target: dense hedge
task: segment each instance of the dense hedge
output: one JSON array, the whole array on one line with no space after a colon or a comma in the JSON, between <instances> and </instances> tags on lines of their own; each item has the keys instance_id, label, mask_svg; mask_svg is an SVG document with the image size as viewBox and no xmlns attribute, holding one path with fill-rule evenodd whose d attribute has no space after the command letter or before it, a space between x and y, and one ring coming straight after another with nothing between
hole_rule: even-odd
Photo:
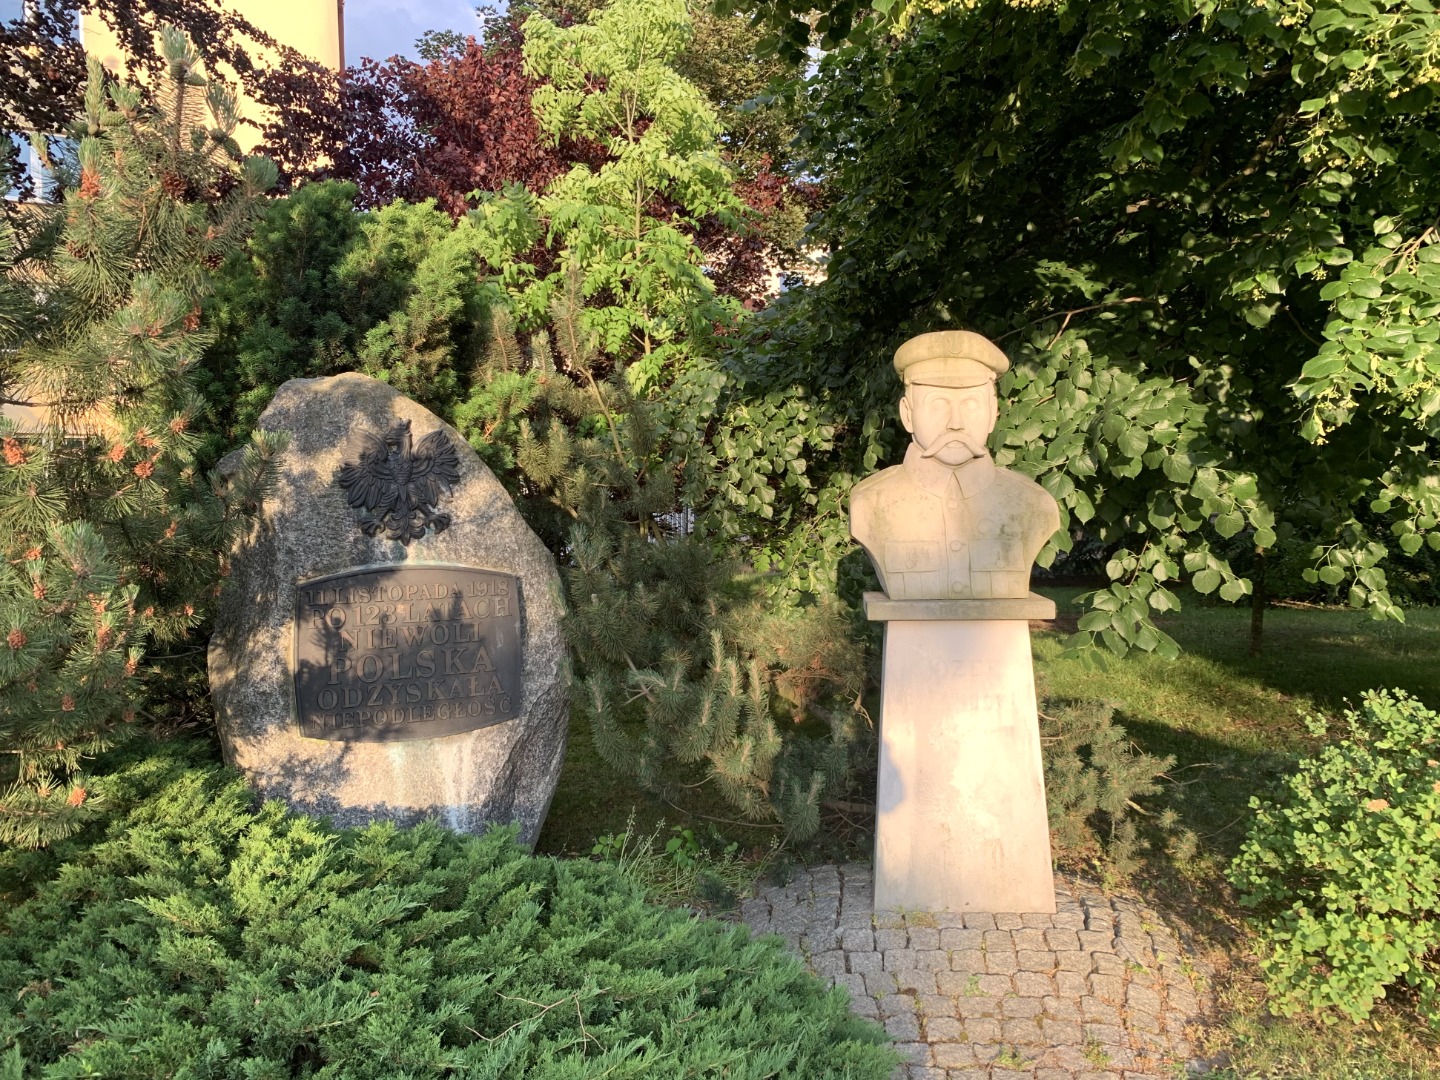
<instances>
[{"instance_id":1,"label":"dense hedge","mask_svg":"<svg viewBox=\"0 0 1440 1080\"><path fill-rule=\"evenodd\" d=\"M0 866L0 995L10 1006L0 1018L0 1076L281 1078L578 1077L886 1078L896 1060L879 1029L848 1014L843 991L826 991L773 939L753 940L746 931L645 903L637 886L606 865L527 856L502 829L481 838L458 837L429 824L406 832L386 825L339 833L270 803L255 812L251 794L230 772L161 754L116 780L115 799L135 806L96 841L68 844L51 855L10 853ZM40 867L46 880L17 887L17 875Z\"/></svg>"}]
</instances>

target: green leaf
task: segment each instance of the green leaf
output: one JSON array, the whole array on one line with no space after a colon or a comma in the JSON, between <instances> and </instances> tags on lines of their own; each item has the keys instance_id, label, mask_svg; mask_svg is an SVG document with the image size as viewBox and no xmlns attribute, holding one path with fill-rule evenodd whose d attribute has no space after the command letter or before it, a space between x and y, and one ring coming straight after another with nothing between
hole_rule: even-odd
<instances>
[{"instance_id":1,"label":"green leaf","mask_svg":"<svg viewBox=\"0 0 1440 1080\"><path fill-rule=\"evenodd\" d=\"M1222 574L1216 569L1205 569L1193 575L1191 581L1191 586L1202 595L1211 593L1219 586L1222 580Z\"/></svg>"},{"instance_id":2,"label":"green leaf","mask_svg":"<svg viewBox=\"0 0 1440 1080\"><path fill-rule=\"evenodd\" d=\"M1194 470L1184 455L1178 453L1165 456L1163 464L1163 470L1167 478L1177 483L1187 483L1193 475Z\"/></svg>"},{"instance_id":3,"label":"green leaf","mask_svg":"<svg viewBox=\"0 0 1440 1080\"><path fill-rule=\"evenodd\" d=\"M1149 438L1145 431L1137 427L1128 427L1119 439L1117 445L1120 452L1128 458L1139 458L1145 451L1149 443Z\"/></svg>"},{"instance_id":4,"label":"green leaf","mask_svg":"<svg viewBox=\"0 0 1440 1080\"><path fill-rule=\"evenodd\" d=\"M1123 637L1112 629L1101 630L1101 636L1105 643L1117 657L1124 657L1128 651L1128 645Z\"/></svg>"},{"instance_id":5,"label":"green leaf","mask_svg":"<svg viewBox=\"0 0 1440 1080\"><path fill-rule=\"evenodd\" d=\"M1227 539L1236 535L1244 528L1245 524L1244 516L1239 511L1231 511L1226 513L1218 515L1215 520L1215 527L1219 535Z\"/></svg>"}]
</instances>

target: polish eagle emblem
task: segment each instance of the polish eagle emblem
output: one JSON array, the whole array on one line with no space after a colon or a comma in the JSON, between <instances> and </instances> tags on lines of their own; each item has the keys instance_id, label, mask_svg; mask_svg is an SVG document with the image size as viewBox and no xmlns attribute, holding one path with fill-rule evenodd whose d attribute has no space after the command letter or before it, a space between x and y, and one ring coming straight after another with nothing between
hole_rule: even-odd
<instances>
[{"instance_id":1,"label":"polish eagle emblem","mask_svg":"<svg viewBox=\"0 0 1440 1080\"><path fill-rule=\"evenodd\" d=\"M407 544L424 536L429 527L440 533L452 522L449 514L436 511L437 502L460 480L459 459L453 443L442 428L412 444L411 423L405 419L392 426L382 438L366 431L360 434L361 447L358 462L341 465L336 478L351 507L360 511L360 528L369 537L383 532L387 538Z\"/></svg>"}]
</instances>

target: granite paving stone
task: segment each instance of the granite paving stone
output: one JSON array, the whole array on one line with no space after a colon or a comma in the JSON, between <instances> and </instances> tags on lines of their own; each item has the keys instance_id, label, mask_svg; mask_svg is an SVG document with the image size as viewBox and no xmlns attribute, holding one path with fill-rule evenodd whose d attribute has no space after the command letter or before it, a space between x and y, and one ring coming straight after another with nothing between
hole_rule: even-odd
<instances>
[{"instance_id":1,"label":"granite paving stone","mask_svg":"<svg viewBox=\"0 0 1440 1080\"><path fill-rule=\"evenodd\" d=\"M951 928L940 929L940 948L948 950L978 950L982 948L984 937L984 931L973 929Z\"/></svg>"},{"instance_id":2,"label":"granite paving stone","mask_svg":"<svg viewBox=\"0 0 1440 1080\"><path fill-rule=\"evenodd\" d=\"M956 999L956 1014L966 1019L999 1017L1002 999L986 995L969 995Z\"/></svg>"},{"instance_id":3,"label":"granite paving stone","mask_svg":"<svg viewBox=\"0 0 1440 1080\"><path fill-rule=\"evenodd\" d=\"M1035 1019L1041 1016L1043 1012L1043 1008L1038 1000L1033 998L1006 997L1001 1000L1001 1016L1006 1019Z\"/></svg>"},{"instance_id":4,"label":"granite paving stone","mask_svg":"<svg viewBox=\"0 0 1440 1080\"><path fill-rule=\"evenodd\" d=\"M954 1015L953 1000L948 995L928 994L917 995L916 1006L918 1012L927 1017L934 1017Z\"/></svg>"},{"instance_id":5,"label":"granite paving stone","mask_svg":"<svg viewBox=\"0 0 1440 1080\"><path fill-rule=\"evenodd\" d=\"M1050 975L1031 971L1020 971L1015 976L1013 981L1016 993L1023 997L1042 998L1052 996L1056 993L1055 981Z\"/></svg>"},{"instance_id":6,"label":"granite paving stone","mask_svg":"<svg viewBox=\"0 0 1440 1080\"><path fill-rule=\"evenodd\" d=\"M901 992L918 995L935 993L938 989L936 973L926 968L917 966L896 971L897 984Z\"/></svg>"},{"instance_id":7,"label":"granite paving stone","mask_svg":"<svg viewBox=\"0 0 1440 1080\"><path fill-rule=\"evenodd\" d=\"M1007 976L995 974L975 976L978 987L978 993L999 998L1011 992L1012 986L1012 980Z\"/></svg>"},{"instance_id":8,"label":"granite paving stone","mask_svg":"<svg viewBox=\"0 0 1440 1080\"><path fill-rule=\"evenodd\" d=\"M974 1048L968 1044L942 1043L932 1046L933 1056L936 1066L944 1067L950 1069L968 1069L976 1063Z\"/></svg>"},{"instance_id":9,"label":"granite paving stone","mask_svg":"<svg viewBox=\"0 0 1440 1080\"><path fill-rule=\"evenodd\" d=\"M987 948L985 955L985 969L988 974L997 975L1012 975L1020 969L1015 952L996 948Z\"/></svg>"},{"instance_id":10,"label":"granite paving stone","mask_svg":"<svg viewBox=\"0 0 1440 1080\"><path fill-rule=\"evenodd\" d=\"M959 1018L951 1016L938 1016L931 1018L927 1018L924 1025L925 1039L932 1043L965 1041L968 1037L963 1023Z\"/></svg>"},{"instance_id":11,"label":"granite paving stone","mask_svg":"<svg viewBox=\"0 0 1440 1080\"><path fill-rule=\"evenodd\" d=\"M1045 946L1053 951L1067 950L1074 951L1079 951L1080 947L1078 934L1074 929L1060 928L1052 928L1044 932Z\"/></svg>"},{"instance_id":12,"label":"granite paving stone","mask_svg":"<svg viewBox=\"0 0 1440 1080\"><path fill-rule=\"evenodd\" d=\"M952 970L958 972L981 973L985 971L985 952L977 948L953 950L950 954L950 966Z\"/></svg>"},{"instance_id":13,"label":"granite paving stone","mask_svg":"<svg viewBox=\"0 0 1440 1080\"><path fill-rule=\"evenodd\" d=\"M800 870L787 885L768 888L740 905L738 917L758 933L779 934L818 976L849 991L854 1014L881 1023L904 1060L893 1080L1137 1080L1199 1070L1194 1040L1212 1004L1205 986L1209 969L1187 953L1182 937L1155 911L1137 899L1108 895L1090 880L1058 874L1056 914L874 911L870 868L860 863Z\"/></svg>"},{"instance_id":14,"label":"granite paving stone","mask_svg":"<svg viewBox=\"0 0 1440 1080\"><path fill-rule=\"evenodd\" d=\"M1069 1021L1078 1021L1082 1018L1077 996L1058 996L1042 998L1042 1007L1044 1015L1058 1020Z\"/></svg>"},{"instance_id":15,"label":"granite paving stone","mask_svg":"<svg viewBox=\"0 0 1440 1080\"><path fill-rule=\"evenodd\" d=\"M1047 946L1043 929L1029 927L1013 931L1011 935L1013 946L1016 950L1045 950Z\"/></svg>"},{"instance_id":16,"label":"granite paving stone","mask_svg":"<svg viewBox=\"0 0 1440 1080\"><path fill-rule=\"evenodd\" d=\"M1026 971L1047 973L1056 969L1056 960L1054 952L1039 950L1022 950L1017 953L1017 961L1020 969Z\"/></svg>"},{"instance_id":17,"label":"granite paving stone","mask_svg":"<svg viewBox=\"0 0 1440 1080\"><path fill-rule=\"evenodd\" d=\"M907 930L908 938L908 947L913 950L926 951L938 950L940 946L939 942L940 932L938 928L932 927L908 926Z\"/></svg>"},{"instance_id":18,"label":"granite paving stone","mask_svg":"<svg viewBox=\"0 0 1440 1080\"><path fill-rule=\"evenodd\" d=\"M1092 955L1084 951L1057 950L1055 953L1056 965L1059 969L1085 974L1090 972L1094 963Z\"/></svg>"},{"instance_id":19,"label":"granite paving stone","mask_svg":"<svg viewBox=\"0 0 1440 1080\"><path fill-rule=\"evenodd\" d=\"M1105 950L1100 950L1089 954L1091 961L1090 970L1098 974L1125 976L1131 969L1122 958L1116 954Z\"/></svg>"}]
</instances>

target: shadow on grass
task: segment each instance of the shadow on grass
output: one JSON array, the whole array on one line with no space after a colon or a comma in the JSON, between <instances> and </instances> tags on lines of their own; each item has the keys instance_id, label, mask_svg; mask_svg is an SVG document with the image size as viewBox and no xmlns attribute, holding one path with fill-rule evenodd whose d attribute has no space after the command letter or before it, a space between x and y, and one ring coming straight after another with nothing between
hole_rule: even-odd
<instances>
[{"instance_id":1,"label":"shadow on grass","mask_svg":"<svg viewBox=\"0 0 1440 1080\"><path fill-rule=\"evenodd\" d=\"M685 806L671 804L641 789L632 778L617 772L597 753L588 724L572 716L567 749L556 791L535 847L537 854L589 855L599 836L623 834L632 815L636 835L648 836L663 826L681 826L703 831L713 830L747 850L766 850L783 833L778 827L750 824L735 820L735 810L707 784L686 791Z\"/></svg>"},{"instance_id":2,"label":"shadow on grass","mask_svg":"<svg viewBox=\"0 0 1440 1080\"><path fill-rule=\"evenodd\" d=\"M1183 648L1210 658L1238 678L1253 681L1290 696L1308 698L1321 707L1334 710L1366 689L1399 686L1433 707L1440 704L1440 610L1412 609L1405 624L1373 621L1361 613L1340 609L1306 609L1280 608L1267 613L1262 655L1253 658L1248 652L1248 612L1226 609L1204 609L1167 627Z\"/></svg>"}]
</instances>

